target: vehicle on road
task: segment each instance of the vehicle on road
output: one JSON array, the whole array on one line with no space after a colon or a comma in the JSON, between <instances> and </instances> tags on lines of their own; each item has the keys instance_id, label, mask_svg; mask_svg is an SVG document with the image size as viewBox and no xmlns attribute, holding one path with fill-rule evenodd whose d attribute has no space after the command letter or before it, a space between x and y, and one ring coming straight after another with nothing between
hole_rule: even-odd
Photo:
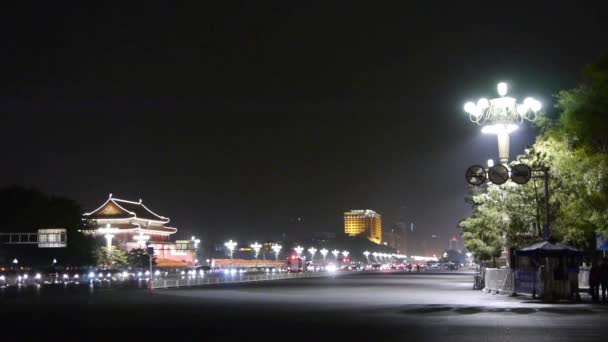
<instances>
[{"instance_id":1,"label":"vehicle on road","mask_svg":"<svg viewBox=\"0 0 608 342\"><path fill-rule=\"evenodd\" d=\"M301 258L297 256L291 256L287 261L287 268L288 272L292 273L295 272L301 272L305 271L305 266L303 262L302 258Z\"/></svg>"}]
</instances>

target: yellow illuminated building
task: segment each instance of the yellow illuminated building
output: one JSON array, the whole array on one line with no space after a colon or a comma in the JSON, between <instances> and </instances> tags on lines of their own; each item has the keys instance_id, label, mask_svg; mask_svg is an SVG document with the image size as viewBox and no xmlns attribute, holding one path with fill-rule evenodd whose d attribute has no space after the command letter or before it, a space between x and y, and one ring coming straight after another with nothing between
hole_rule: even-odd
<instances>
[{"instance_id":1,"label":"yellow illuminated building","mask_svg":"<svg viewBox=\"0 0 608 342\"><path fill-rule=\"evenodd\" d=\"M352 210L344 213L344 225L345 233L350 236L356 236L365 237L374 243L381 244L382 238L382 228L381 215L371 210L368 209L364 210Z\"/></svg>"}]
</instances>

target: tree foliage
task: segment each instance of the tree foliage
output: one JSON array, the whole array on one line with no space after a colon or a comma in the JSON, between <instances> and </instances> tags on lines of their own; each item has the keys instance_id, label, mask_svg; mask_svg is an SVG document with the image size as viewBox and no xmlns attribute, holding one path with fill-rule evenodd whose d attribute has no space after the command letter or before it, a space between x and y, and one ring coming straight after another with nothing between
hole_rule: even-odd
<instances>
[{"instance_id":1,"label":"tree foliage","mask_svg":"<svg viewBox=\"0 0 608 342\"><path fill-rule=\"evenodd\" d=\"M142 249L133 249L127 253L128 258L128 262L129 266L136 268L147 268L150 262L149 257L146 250ZM156 261L154 257L152 259L152 264L155 265Z\"/></svg>"},{"instance_id":2,"label":"tree foliage","mask_svg":"<svg viewBox=\"0 0 608 342\"><path fill-rule=\"evenodd\" d=\"M67 248L53 251L32 250L30 254L46 254L39 257L49 259L46 255L52 252L61 264L82 265L90 264L94 261L90 254L95 245L94 239L85 235L80 232L83 223L82 218L82 207L75 201L67 198L47 195L35 188L27 188L19 186L11 186L0 189L0 215L3 219L3 223L0 227L0 232L23 233L32 233L44 228L65 228L67 232Z\"/></svg>"},{"instance_id":3,"label":"tree foliage","mask_svg":"<svg viewBox=\"0 0 608 342\"><path fill-rule=\"evenodd\" d=\"M128 253L115 247L113 247L109 250L105 247L100 247L95 250L95 255L97 266L106 269L123 268L129 265Z\"/></svg>"}]
</instances>

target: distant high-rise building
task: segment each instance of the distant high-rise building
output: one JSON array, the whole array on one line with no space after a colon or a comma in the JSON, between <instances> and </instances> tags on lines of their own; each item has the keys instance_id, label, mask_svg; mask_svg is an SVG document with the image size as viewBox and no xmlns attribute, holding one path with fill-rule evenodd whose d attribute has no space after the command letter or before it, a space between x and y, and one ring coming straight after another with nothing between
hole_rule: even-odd
<instances>
[{"instance_id":1,"label":"distant high-rise building","mask_svg":"<svg viewBox=\"0 0 608 342\"><path fill-rule=\"evenodd\" d=\"M406 223L402 221L398 221L393 223L391 228L385 229L382 234L383 240L388 246L397 249L401 253L407 250L407 244L406 233L407 229L406 227Z\"/></svg>"},{"instance_id":2,"label":"distant high-rise building","mask_svg":"<svg viewBox=\"0 0 608 342\"><path fill-rule=\"evenodd\" d=\"M380 215L372 210L366 209L364 210L352 210L344 213L344 225L345 233L350 236L358 236L365 237L369 240L380 245L382 242L382 228L381 215Z\"/></svg>"}]
</instances>

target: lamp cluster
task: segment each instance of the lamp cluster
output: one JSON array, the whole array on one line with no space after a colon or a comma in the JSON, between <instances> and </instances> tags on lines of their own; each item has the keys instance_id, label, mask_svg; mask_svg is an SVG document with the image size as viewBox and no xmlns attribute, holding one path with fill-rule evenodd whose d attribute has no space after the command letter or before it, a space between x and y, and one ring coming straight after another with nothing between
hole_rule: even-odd
<instances>
[{"instance_id":1,"label":"lamp cluster","mask_svg":"<svg viewBox=\"0 0 608 342\"><path fill-rule=\"evenodd\" d=\"M465 103L464 109L469 115L471 121L479 125L483 126L482 133L497 134L502 132L511 133L517 129L518 125L525 121L534 121L538 112L541 110L542 106L541 102L531 97L525 98L522 104L518 104L515 98L507 97L508 86L506 82L502 82L497 84L497 91L501 97L492 99L481 98L475 103L471 101Z\"/></svg>"},{"instance_id":2,"label":"lamp cluster","mask_svg":"<svg viewBox=\"0 0 608 342\"><path fill-rule=\"evenodd\" d=\"M536 120L537 114L542 108L542 104L537 100L531 97L526 97L522 103L518 104L515 98L507 96L508 86L504 81L497 84L497 90L500 97L492 99L481 98L475 103L470 101L464 104L464 109L469 115L471 121L482 126L482 133L491 134L495 134L498 140L499 154L499 158L502 164L507 164L509 157L509 135L516 130L523 121L532 121Z\"/></svg>"}]
</instances>

